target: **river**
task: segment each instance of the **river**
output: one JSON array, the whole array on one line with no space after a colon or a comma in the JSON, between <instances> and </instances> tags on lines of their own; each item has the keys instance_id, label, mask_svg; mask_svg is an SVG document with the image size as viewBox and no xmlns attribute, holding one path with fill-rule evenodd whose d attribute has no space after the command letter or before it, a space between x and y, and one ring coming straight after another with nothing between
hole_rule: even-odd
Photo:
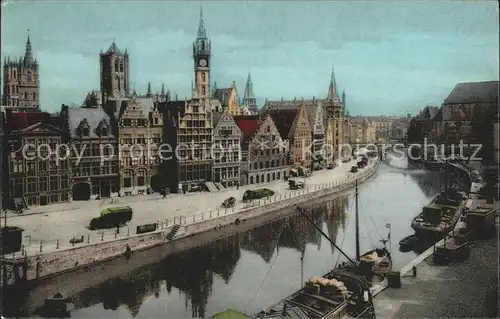
<instances>
[{"instance_id":1,"label":"river","mask_svg":"<svg viewBox=\"0 0 500 319\"><path fill-rule=\"evenodd\" d=\"M72 318L208 318L215 313L231 308L250 314L257 312L300 288L302 281L314 275L323 275L336 264L346 260L317 230L298 214L267 223L248 231L232 235L203 246L170 256L141 268L125 270L121 276L108 280L70 296L73 302ZM390 244L395 269L403 266L415 256L415 252L399 253L399 240L413 233L409 223L441 188L443 179L440 173L409 168L405 160L390 158L379 166L377 174L359 187L360 244L362 253L380 244L380 239L387 238L390 223L391 237ZM344 195L326 199L312 209L311 216L315 223L349 255L355 256L355 197L353 191ZM74 280L84 280L75 274ZM16 315L32 315L22 312Z\"/></svg>"}]
</instances>

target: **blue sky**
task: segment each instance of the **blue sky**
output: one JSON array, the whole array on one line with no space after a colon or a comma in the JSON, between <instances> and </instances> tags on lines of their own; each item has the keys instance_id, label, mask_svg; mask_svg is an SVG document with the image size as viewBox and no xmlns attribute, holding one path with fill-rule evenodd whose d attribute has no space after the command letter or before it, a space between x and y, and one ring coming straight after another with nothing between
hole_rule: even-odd
<instances>
[{"instance_id":1,"label":"blue sky","mask_svg":"<svg viewBox=\"0 0 500 319\"><path fill-rule=\"evenodd\" d=\"M221 87L229 87L234 80L242 96L247 75L251 70L256 95L261 106L265 98L326 97L332 65L334 66L339 90L345 89L347 93L347 106L352 114L405 114L407 110L413 113L428 104L441 104L457 82L498 80L499 67L498 52L498 6L496 1L450 2L441 1L397 2L372 1L368 2L333 1L329 2L284 1L278 2L207 2L203 3L205 25L212 42L212 79ZM107 49L114 38L121 50L128 49L130 56L130 85L140 93L146 91L148 81L152 82L153 90L159 91L162 83L180 98L189 96L193 74L192 43L196 36L201 2L143 1L58 1L7 0L1 16L2 58L6 55L19 56L24 53L26 35L29 28L35 55L41 65L41 108L55 112L64 103L81 103L88 91L99 88L99 51Z\"/></svg>"}]
</instances>

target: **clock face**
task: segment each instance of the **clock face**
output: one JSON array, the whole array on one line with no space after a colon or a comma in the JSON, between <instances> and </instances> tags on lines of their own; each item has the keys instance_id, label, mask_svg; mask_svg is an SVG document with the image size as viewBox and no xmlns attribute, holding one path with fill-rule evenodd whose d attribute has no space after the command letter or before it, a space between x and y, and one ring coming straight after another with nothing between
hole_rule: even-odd
<instances>
[{"instance_id":1,"label":"clock face","mask_svg":"<svg viewBox=\"0 0 500 319\"><path fill-rule=\"evenodd\" d=\"M199 62L199 65L202 67L206 67L207 65L207 61L205 59L201 59Z\"/></svg>"}]
</instances>

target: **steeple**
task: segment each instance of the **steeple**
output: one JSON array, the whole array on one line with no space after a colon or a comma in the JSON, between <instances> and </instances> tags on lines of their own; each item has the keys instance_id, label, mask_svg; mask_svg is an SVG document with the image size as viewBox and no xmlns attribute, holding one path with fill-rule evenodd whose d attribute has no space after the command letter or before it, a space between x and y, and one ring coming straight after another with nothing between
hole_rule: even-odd
<instances>
[{"instance_id":1,"label":"steeple","mask_svg":"<svg viewBox=\"0 0 500 319\"><path fill-rule=\"evenodd\" d=\"M152 95L151 86L151 82L148 82L147 92L146 96L151 97Z\"/></svg>"},{"instance_id":2,"label":"steeple","mask_svg":"<svg viewBox=\"0 0 500 319\"><path fill-rule=\"evenodd\" d=\"M161 92L161 96L165 96L165 88L164 83L162 83Z\"/></svg>"},{"instance_id":3,"label":"steeple","mask_svg":"<svg viewBox=\"0 0 500 319\"><path fill-rule=\"evenodd\" d=\"M197 34L197 38L202 39L206 39L207 37L205 28L204 24L203 15L203 8L201 4L200 9L200 14L198 30Z\"/></svg>"},{"instance_id":4,"label":"steeple","mask_svg":"<svg viewBox=\"0 0 500 319\"><path fill-rule=\"evenodd\" d=\"M25 66L30 65L34 62L32 50L32 47L29 34L29 29L27 39L26 46L25 50L24 63Z\"/></svg>"},{"instance_id":5,"label":"steeple","mask_svg":"<svg viewBox=\"0 0 500 319\"><path fill-rule=\"evenodd\" d=\"M250 71L248 74L245 90L244 93L244 99L254 98L253 86L253 82L252 81Z\"/></svg>"},{"instance_id":6,"label":"steeple","mask_svg":"<svg viewBox=\"0 0 500 319\"><path fill-rule=\"evenodd\" d=\"M336 80L333 66L332 68L330 85L329 86L327 100L331 101L335 100L339 98L338 96L337 89Z\"/></svg>"}]
</instances>

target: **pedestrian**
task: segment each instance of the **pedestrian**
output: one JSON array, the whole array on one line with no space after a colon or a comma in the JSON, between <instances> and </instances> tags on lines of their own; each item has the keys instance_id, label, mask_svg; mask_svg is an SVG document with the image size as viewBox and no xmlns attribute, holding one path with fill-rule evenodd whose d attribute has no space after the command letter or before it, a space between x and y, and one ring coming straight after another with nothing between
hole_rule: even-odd
<instances>
[{"instance_id":1,"label":"pedestrian","mask_svg":"<svg viewBox=\"0 0 500 319\"><path fill-rule=\"evenodd\" d=\"M162 191L163 199L165 199L167 194L166 189L167 188L163 188Z\"/></svg>"}]
</instances>

